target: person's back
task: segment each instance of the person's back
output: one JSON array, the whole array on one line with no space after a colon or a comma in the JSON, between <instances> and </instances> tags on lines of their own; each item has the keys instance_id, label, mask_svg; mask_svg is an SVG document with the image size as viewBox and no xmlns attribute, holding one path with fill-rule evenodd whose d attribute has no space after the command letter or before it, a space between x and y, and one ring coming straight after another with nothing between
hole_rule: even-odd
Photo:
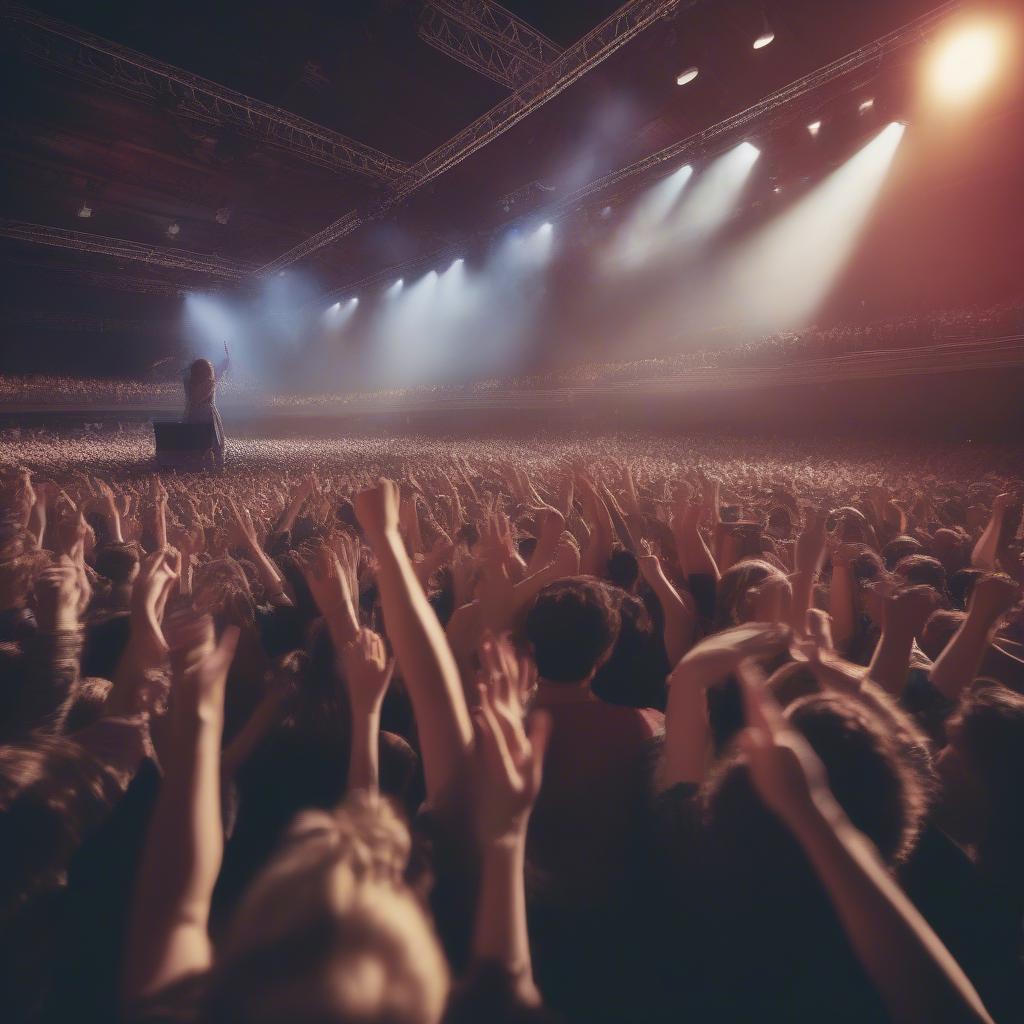
<instances>
[{"instance_id":1,"label":"person's back","mask_svg":"<svg viewBox=\"0 0 1024 1024\"><path fill-rule=\"evenodd\" d=\"M638 832L651 760L650 741L664 731L661 712L611 705L599 700L590 689L593 676L609 655L619 631L619 612L606 587L597 581L574 579L555 584L542 591L528 616L526 630L533 649L540 679L535 705L552 714L552 732L548 750L546 782L535 807L530 829L530 855L540 874L556 884L560 897L570 902L602 896L625 873L628 847Z\"/></svg>"},{"instance_id":2,"label":"person's back","mask_svg":"<svg viewBox=\"0 0 1024 1024\"><path fill-rule=\"evenodd\" d=\"M605 885L616 881L625 869L629 845L635 838L646 801L652 740L663 733L664 721L661 712L610 705L594 696L588 687L541 683L535 705L552 715L552 733L546 758L547 776L532 817L530 833L531 853L542 870L551 874L565 895L599 893Z\"/></svg>"}]
</instances>

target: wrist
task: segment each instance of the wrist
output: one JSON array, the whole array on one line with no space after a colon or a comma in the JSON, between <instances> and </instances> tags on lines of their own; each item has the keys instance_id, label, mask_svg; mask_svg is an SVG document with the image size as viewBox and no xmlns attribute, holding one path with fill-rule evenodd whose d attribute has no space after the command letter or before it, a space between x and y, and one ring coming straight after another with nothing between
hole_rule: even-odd
<instances>
[{"instance_id":1,"label":"wrist","mask_svg":"<svg viewBox=\"0 0 1024 1024\"><path fill-rule=\"evenodd\" d=\"M494 864L513 862L525 857L525 849L528 818L521 822L517 822L507 830L497 834L485 837L482 841L481 848L485 861L489 861Z\"/></svg>"}]
</instances>

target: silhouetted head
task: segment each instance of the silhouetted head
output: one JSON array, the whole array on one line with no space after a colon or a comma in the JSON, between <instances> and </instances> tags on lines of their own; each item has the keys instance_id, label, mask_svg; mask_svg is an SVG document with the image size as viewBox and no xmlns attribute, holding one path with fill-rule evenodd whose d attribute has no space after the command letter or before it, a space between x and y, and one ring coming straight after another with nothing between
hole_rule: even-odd
<instances>
[{"instance_id":1,"label":"silhouetted head","mask_svg":"<svg viewBox=\"0 0 1024 1024\"><path fill-rule=\"evenodd\" d=\"M620 619L618 610L606 586L596 580L587 578L572 578L548 585L538 595L527 616L526 635L532 646L539 676L546 681L572 683L588 681L610 654L619 632Z\"/></svg>"}]
</instances>

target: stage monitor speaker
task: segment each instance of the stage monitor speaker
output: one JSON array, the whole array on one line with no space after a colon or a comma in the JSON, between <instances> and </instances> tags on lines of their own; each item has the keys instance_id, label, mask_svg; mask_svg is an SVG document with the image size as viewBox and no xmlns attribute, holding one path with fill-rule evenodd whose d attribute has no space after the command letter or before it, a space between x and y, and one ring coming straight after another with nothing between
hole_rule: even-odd
<instances>
[{"instance_id":1,"label":"stage monitor speaker","mask_svg":"<svg viewBox=\"0 0 1024 1024\"><path fill-rule=\"evenodd\" d=\"M211 460L211 453L216 443L215 425L208 423L153 422L157 463L163 466L174 467L197 466Z\"/></svg>"}]
</instances>

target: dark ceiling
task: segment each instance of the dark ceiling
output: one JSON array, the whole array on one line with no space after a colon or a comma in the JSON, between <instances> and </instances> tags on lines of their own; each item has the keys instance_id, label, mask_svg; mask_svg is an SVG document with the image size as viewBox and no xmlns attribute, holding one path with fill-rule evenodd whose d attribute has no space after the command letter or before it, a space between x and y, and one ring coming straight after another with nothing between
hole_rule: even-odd
<instances>
[{"instance_id":1,"label":"dark ceiling","mask_svg":"<svg viewBox=\"0 0 1024 1024\"><path fill-rule=\"evenodd\" d=\"M135 96L93 74L66 73L81 51L61 34L2 18L4 107L0 135L0 217L223 259L237 267L233 278L5 238L0 239L6 311L56 309L131 318L158 318L178 287L230 287L250 271L273 261L349 211L379 211L391 183L348 170L317 165L223 122L188 115L177 100ZM701 0L683 1L673 16L658 21L514 127L380 215L296 264L330 289L558 201L584 184L742 110L773 91L934 8L937 0ZM123 0L87 3L40 0L34 10L321 125L406 165L412 165L510 95L510 89L430 46L420 37L424 0L298 0L286 7L263 0L145 4ZM565 49L620 6L613 0L507 0L504 7ZM777 36L771 47L751 50L765 14ZM679 69L699 64L701 76L683 90L674 83Z\"/></svg>"}]
</instances>

